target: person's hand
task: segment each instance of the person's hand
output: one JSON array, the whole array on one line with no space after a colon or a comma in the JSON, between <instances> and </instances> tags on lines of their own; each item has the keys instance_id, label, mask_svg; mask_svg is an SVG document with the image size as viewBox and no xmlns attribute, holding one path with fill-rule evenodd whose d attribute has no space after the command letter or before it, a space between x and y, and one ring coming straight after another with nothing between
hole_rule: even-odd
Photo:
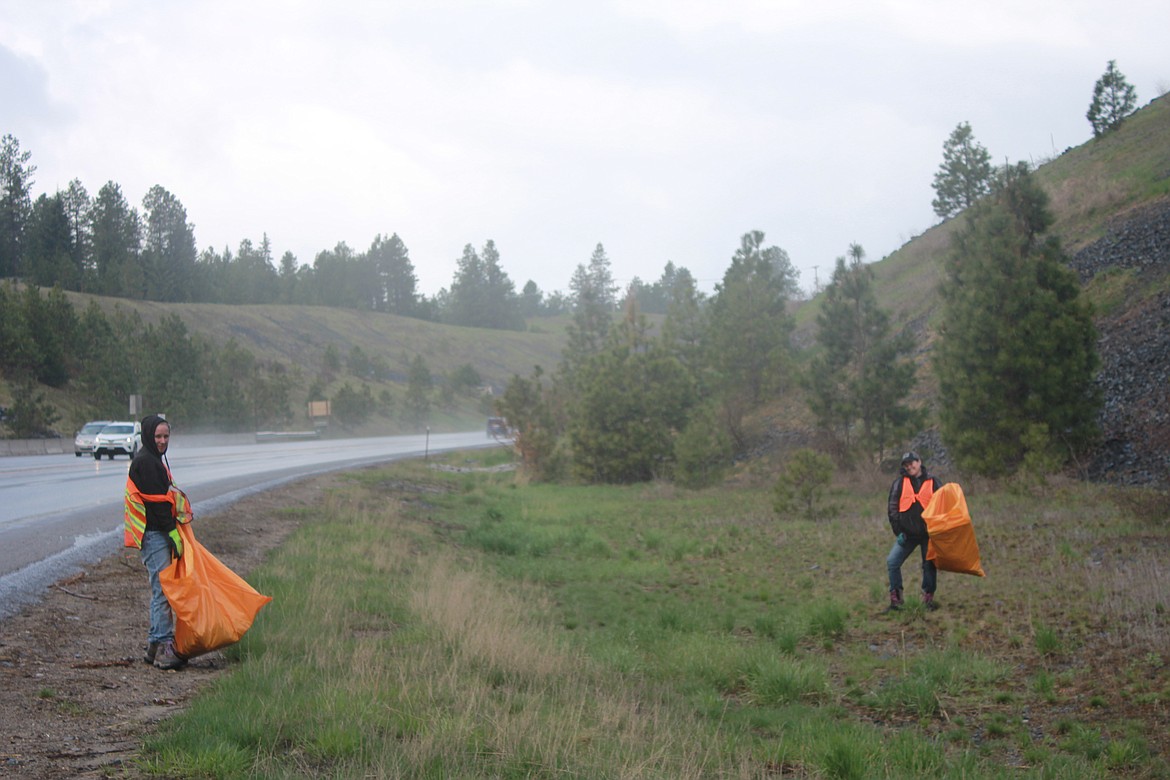
<instances>
[{"instance_id":1,"label":"person's hand","mask_svg":"<svg viewBox=\"0 0 1170 780\"><path fill-rule=\"evenodd\" d=\"M899 533L897 537L897 543L904 546L906 538L904 533Z\"/></svg>"},{"instance_id":2,"label":"person's hand","mask_svg":"<svg viewBox=\"0 0 1170 780\"><path fill-rule=\"evenodd\" d=\"M180 558L183 556L183 549L184 547L182 537L177 529L172 529L168 534L168 538L175 557Z\"/></svg>"}]
</instances>

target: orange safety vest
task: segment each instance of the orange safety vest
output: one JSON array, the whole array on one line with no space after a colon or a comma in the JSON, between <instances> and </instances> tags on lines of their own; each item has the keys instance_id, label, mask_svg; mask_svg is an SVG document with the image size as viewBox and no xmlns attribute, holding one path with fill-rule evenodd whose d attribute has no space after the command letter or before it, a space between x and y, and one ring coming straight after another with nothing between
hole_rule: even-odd
<instances>
[{"instance_id":1,"label":"orange safety vest","mask_svg":"<svg viewBox=\"0 0 1170 780\"><path fill-rule=\"evenodd\" d=\"M899 502L899 512L907 512L916 501L925 509L929 503L933 494L933 478L927 477L923 482L918 492L914 491L910 477L904 477L901 495Z\"/></svg>"},{"instance_id":2,"label":"orange safety vest","mask_svg":"<svg viewBox=\"0 0 1170 780\"><path fill-rule=\"evenodd\" d=\"M189 523L193 517L189 499L185 493L172 484L166 494L143 494L129 477L126 481L124 507L124 547L141 548L146 525L145 502L170 503L172 516L180 523Z\"/></svg>"}]
</instances>

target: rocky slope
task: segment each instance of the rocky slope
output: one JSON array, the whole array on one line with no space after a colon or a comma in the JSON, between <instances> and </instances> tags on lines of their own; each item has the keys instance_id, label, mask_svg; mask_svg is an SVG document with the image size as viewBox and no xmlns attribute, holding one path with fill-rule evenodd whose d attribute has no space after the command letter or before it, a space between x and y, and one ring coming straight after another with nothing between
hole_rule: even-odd
<instances>
[{"instance_id":1,"label":"rocky slope","mask_svg":"<svg viewBox=\"0 0 1170 780\"><path fill-rule=\"evenodd\" d=\"M1170 199L1165 199L1116 218L1107 226L1106 235L1075 253L1071 265L1086 285L1103 272L1120 270L1132 273L1134 282L1127 300L1097 320L1101 363L1098 380L1105 400L1100 416L1103 440L1087 465L1090 479L1130 485L1170 486L1170 288Z\"/></svg>"}]
</instances>

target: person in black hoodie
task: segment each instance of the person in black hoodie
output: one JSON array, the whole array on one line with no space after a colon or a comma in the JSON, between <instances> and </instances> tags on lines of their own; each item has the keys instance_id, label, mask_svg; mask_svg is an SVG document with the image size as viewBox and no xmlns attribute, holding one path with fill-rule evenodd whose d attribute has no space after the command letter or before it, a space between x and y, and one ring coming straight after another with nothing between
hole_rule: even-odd
<instances>
[{"instance_id":1,"label":"person in black hoodie","mask_svg":"<svg viewBox=\"0 0 1170 780\"><path fill-rule=\"evenodd\" d=\"M165 455L169 445L170 425L164 418L151 414L141 421L142 446L129 468L126 502L126 545L139 547L141 558L148 572L151 586L150 627L144 661L162 669L178 669L186 663L175 650L173 613L159 581L159 573L171 564L173 556L182 557L182 541L176 527L176 515L171 473Z\"/></svg>"},{"instance_id":2,"label":"person in black hoodie","mask_svg":"<svg viewBox=\"0 0 1170 780\"><path fill-rule=\"evenodd\" d=\"M890 602L888 610L899 610L903 604L903 584L901 568L917 546L921 550L922 568L922 598L924 606L931 611L937 608L934 598L937 580L937 570L933 561L927 560L928 536L923 513L932 496L944 483L928 474L919 456L911 450L903 456L899 475L892 483L888 499L888 516L890 527L896 538L894 544L887 557Z\"/></svg>"}]
</instances>

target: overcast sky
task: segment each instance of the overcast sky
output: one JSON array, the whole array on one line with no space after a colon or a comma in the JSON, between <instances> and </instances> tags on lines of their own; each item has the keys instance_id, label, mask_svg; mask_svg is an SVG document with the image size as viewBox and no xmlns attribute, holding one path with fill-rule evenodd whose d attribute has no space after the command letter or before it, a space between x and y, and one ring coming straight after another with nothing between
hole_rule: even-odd
<instances>
[{"instance_id":1,"label":"overcast sky","mask_svg":"<svg viewBox=\"0 0 1170 780\"><path fill-rule=\"evenodd\" d=\"M303 265L340 242L364 252L378 233L403 238L425 295L449 286L463 247L495 240L503 267L519 289L531 278L546 292L566 290L573 271L602 242L618 280L656 281L668 261L689 269L707 291L720 279L744 232L756 229L788 253L806 289L828 280L835 259L856 241L875 262L934 224L931 182L951 130L965 120L996 161L1042 160L1092 137L1085 115L1095 83L1113 58L1144 105L1170 87L1170 3L1165 0L866 0L643 0L572 2L417 2L133 0L0 0L0 134L13 134L36 166L34 198L80 180L92 196L111 179L138 208L149 187L159 183L184 203L201 252L270 237L276 259L291 250Z\"/></svg>"}]
</instances>

